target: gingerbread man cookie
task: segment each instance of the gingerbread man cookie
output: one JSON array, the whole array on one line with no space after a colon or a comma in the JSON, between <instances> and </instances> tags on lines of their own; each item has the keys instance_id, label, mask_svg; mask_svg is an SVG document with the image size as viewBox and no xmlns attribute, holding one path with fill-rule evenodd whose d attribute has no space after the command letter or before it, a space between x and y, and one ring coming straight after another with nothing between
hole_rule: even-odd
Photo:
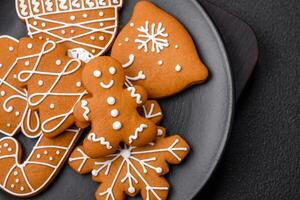
<instances>
[{"instance_id":1,"label":"gingerbread man cookie","mask_svg":"<svg viewBox=\"0 0 300 200\"><path fill-rule=\"evenodd\" d=\"M86 93L81 83L81 74L83 66L81 61L77 59L72 59L67 56L67 47L57 44L52 41L41 41L37 39L26 38L22 38L19 43L18 56L24 58L16 64L16 67L19 71L17 76L20 86L28 89L28 103L31 108L38 111L40 116L42 132L48 137L53 137L59 134L74 124L73 107Z\"/></svg>"},{"instance_id":2,"label":"gingerbread man cookie","mask_svg":"<svg viewBox=\"0 0 300 200\"><path fill-rule=\"evenodd\" d=\"M20 87L17 78L18 70L16 66L18 62L22 62L23 58L17 56L19 45L19 41L9 36L0 36L0 103L0 132L8 136L13 136L21 130L24 134L26 136L30 138L35 138L39 136L41 132L40 129L40 124L39 117L36 111L32 111L29 107L27 100L27 91ZM22 67L25 69L25 66Z\"/></svg>"},{"instance_id":3,"label":"gingerbread man cookie","mask_svg":"<svg viewBox=\"0 0 300 200\"><path fill-rule=\"evenodd\" d=\"M16 7L19 18L25 21L28 30L28 34L31 38L50 40L66 45L68 49L70 49L73 56L77 54L72 52L83 51L88 55L96 56L103 55L108 50L115 38L118 26L118 11L122 6L122 0L16 0Z\"/></svg>"},{"instance_id":4,"label":"gingerbread man cookie","mask_svg":"<svg viewBox=\"0 0 300 200\"><path fill-rule=\"evenodd\" d=\"M192 85L204 82L208 76L208 70L200 59L193 41L189 33L179 21L164 11L154 5L148 1L139 1L136 5L133 12L132 18L119 34L113 46L111 55L122 63L126 73L128 85L134 84L143 86L148 92L149 97L154 98L161 98L173 95Z\"/></svg>"},{"instance_id":5,"label":"gingerbread man cookie","mask_svg":"<svg viewBox=\"0 0 300 200\"><path fill-rule=\"evenodd\" d=\"M169 188L170 187L168 181L163 176L169 172L169 168L168 164L178 164L186 157L190 150L189 146L180 136L172 136L164 138L158 138L156 142L143 147L131 147L125 146L119 149L118 153L97 159L91 159L80 146L76 148L69 159L69 164L71 168L81 174L85 174L91 172L94 181L102 183L95 194L97 200L112 200L116 199L120 200L125 199L126 195L133 197L140 193L143 199L148 200L155 200L159 199L163 200L167 199Z\"/></svg>"},{"instance_id":6,"label":"gingerbread man cookie","mask_svg":"<svg viewBox=\"0 0 300 200\"><path fill-rule=\"evenodd\" d=\"M141 87L134 87L124 88L125 77L124 72L120 63L111 57L98 57L89 62L85 67L83 71L82 81L84 86L91 96L90 98L83 98L77 105L74 110L74 114L77 122L82 123L91 122L92 127L91 131L88 135L83 144L86 153L91 157L95 158L113 153L119 148L119 144L123 142L129 145L142 146L147 144L155 139L157 127L152 121L140 115L137 111L138 106L141 106L147 99L146 91Z\"/></svg>"}]
</instances>

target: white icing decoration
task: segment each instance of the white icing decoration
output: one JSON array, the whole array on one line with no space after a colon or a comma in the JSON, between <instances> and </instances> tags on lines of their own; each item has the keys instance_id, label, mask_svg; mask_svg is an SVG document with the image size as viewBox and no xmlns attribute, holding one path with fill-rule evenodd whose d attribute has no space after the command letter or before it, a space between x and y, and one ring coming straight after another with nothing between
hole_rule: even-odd
<instances>
[{"instance_id":1,"label":"white icing decoration","mask_svg":"<svg viewBox=\"0 0 300 200\"><path fill-rule=\"evenodd\" d=\"M111 109L111 116L114 117L118 117L119 115L119 111L117 109L113 109L112 111Z\"/></svg>"},{"instance_id":2,"label":"white icing decoration","mask_svg":"<svg viewBox=\"0 0 300 200\"><path fill-rule=\"evenodd\" d=\"M122 127L122 123L119 121L115 121L112 126L114 130L120 130Z\"/></svg>"},{"instance_id":3,"label":"white icing decoration","mask_svg":"<svg viewBox=\"0 0 300 200\"><path fill-rule=\"evenodd\" d=\"M176 65L175 69L178 73L179 72L183 69L182 68L179 64L177 65Z\"/></svg>"},{"instance_id":4,"label":"white icing decoration","mask_svg":"<svg viewBox=\"0 0 300 200\"><path fill-rule=\"evenodd\" d=\"M97 78L101 77L102 73L100 72L102 71L96 70L93 72L93 76Z\"/></svg>"},{"instance_id":5,"label":"white icing decoration","mask_svg":"<svg viewBox=\"0 0 300 200\"><path fill-rule=\"evenodd\" d=\"M27 46L28 49L32 49L33 46L32 43L28 43Z\"/></svg>"},{"instance_id":6,"label":"white icing decoration","mask_svg":"<svg viewBox=\"0 0 300 200\"><path fill-rule=\"evenodd\" d=\"M90 38L91 40L95 40L96 39L95 36L91 36Z\"/></svg>"},{"instance_id":7,"label":"white icing decoration","mask_svg":"<svg viewBox=\"0 0 300 200\"><path fill-rule=\"evenodd\" d=\"M127 36L125 39L125 42L128 42L129 40L129 38Z\"/></svg>"},{"instance_id":8,"label":"white icing decoration","mask_svg":"<svg viewBox=\"0 0 300 200\"><path fill-rule=\"evenodd\" d=\"M39 13L40 12L39 8L40 4L38 0L30 0L32 1L33 9L34 12Z\"/></svg>"},{"instance_id":9,"label":"white icing decoration","mask_svg":"<svg viewBox=\"0 0 300 200\"><path fill-rule=\"evenodd\" d=\"M107 99L107 103L110 105L114 105L116 103L116 99L113 97L108 97Z\"/></svg>"},{"instance_id":10,"label":"white icing decoration","mask_svg":"<svg viewBox=\"0 0 300 200\"><path fill-rule=\"evenodd\" d=\"M26 67L30 66L30 62L29 61L25 61L25 66L28 66Z\"/></svg>"},{"instance_id":11,"label":"white icing decoration","mask_svg":"<svg viewBox=\"0 0 300 200\"><path fill-rule=\"evenodd\" d=\"M111 144L107 141L106 140L104 137L99 137L98 139L95 133L90 133L88 137L88 141L89 139L90 141L99 143L104 146L106 146L107 149L112 149L112 148Z\"/></svg>"},{"instance_id":12,"label":"white icing decoration","mask_svg":"<svg viewBox=\"0 0 300 200\"><path fill-rule=\"evenodd\" d=\"M135 55L134 54L130 54L129 57L129 58L128 62L122 65L123 68L128 68L134 63L135 59Z\"/></svg>"},{"instance_id":13,"label":"white icing decoration","mask_svg":"<svg viewBox=\"0 0 300 200\"><path fill-rule=\"evenodd\" d=\"M44 82L43 80L39 80L38 83L39 86L43 86Z\"/></svg>"},{"instance_id":14,"label":"white icing decoration","mask_svg":"<svg viewBox=\"0 0 300 200\"><path fill-rule=\"evenodd\" d=\"M19 0L19 6L21 9L21 13L23 17L28 16L29 13L27 11L28 6L25 4L25 0Z\"/></svg>"},{"instance_id":15,"label":"white icing decoration","mask_svg":"<svg viewBox=\"0 0 300 200\"><path fill-rule=\"evenodd\" d=\"M157 131L157 136L162 136L163 134L163 130L159 129Z\"/></svg>"},{"instance_id":16,"label":"white icing decoration","mask_svg":"<svg viewBox=\"0 0 300 200\"><path fill-rule=\"evenodd\" d=\"M105 39L104 36L99 36L99 40L102 41Z\"/></svg>"},{"instance_id":17,"label":"white icing decoration","mask_svg":"<svg viewBox=\"0 0 300 200\"><path fill-rule=\"evenodd\" d=\"M76 87L80 88L82 85L83 84L79 81L77 82L76 83Z\"/></svg>"},{"instance_id":18,"label":"white icing decoration","mask_svg":"<svg viewBox=\"0 0 300 200\"><path fill-rule=\"evenodd\" d=\"M90 110L88 106L88 101L84 100L82 100L81 103L81 107L84 111L83 116L86 121L90 121L89 120L88 114L90 113Z\"/></svg>"},{"instance_id":19,"label":"white icing decoration","mask_svg":"<svg viewBox=\"0 0 300 200\"><path fill-rule=\"evenodd\" d=\"M61 65L62 63L62 61L58 59L57 61L56 59L56 65Z\"/></svg>"},{"instance_id":20,"label":"white icing decoration","mask_svg":"<svg viewBox=\"0 0 300 200\"><path fill-rule=\"evenodd\" d=\"M54 104L50 104L49 108L52 109L56 108L55 107L55 105Z\"/></svg>"},{"instance_id":21,"label":"white icing decoration","mask_svg":"<svg viewBox=\"0 0 300 200\"><path fill-rule=\"evenodd\" d=\"M161 60L159 60L158 63L158 65L163 65L163 61Z\"/></svg>"},{"instance_id":22,"label":"white icing decoration","mask_svg":"<svg viewBox=\"0 0 300 200\"><path fill-rule=\"evenodd\" d=\"M45 3L46 7L46 11L50 12L53 11L53 4L52 0L46 0Z\"/></svg>"},{"instance_id":23,"label":"white icing decoration","mask_svg":"<svg viewBox=\"0 0 300 200\"><path fill-rule=\"evenodd\" d=\"M137 129L136 127L135 133L129 137L129 144L132 144L134 140L137 140L138 139L138 135L144 131L144 129L148 128L149 127L145 124L141 124Z\"/></svg>"},{"instance_id":24,"label":"white icing decoration","mask_svg":"<svg viewBox=\"0 0 300 200\"><path fill-rule=\"evenodd\" d=\"M82 16L85 18L89 17L88 16L85 12Z\"/></svg>"},{"instance_id":25,"label":"white icing decoration","mask_svg":"<svg viewBox=\"0 0 300 200\"><path fill-rule=\"evenodd\" d=\"M86 63L88 63L93 57L93 55L86 50L82 48L74 48L76 49L72 49L68 50L68 55L69 57L74 59L78 59Z\"/></svg>"},{"instance_id":26,"label":"white icing decoration","mask_svg":"<svg viewBox=\"0 0 300 200\"><path fill-rule=\"evenodd\" d=\"M10 52L14 51L14 47L10 46L9 49Z\"/></svg>"},{"instance_id":27,"label":"white icing decoration","mask_svg":"<svg viewBox=\"0 0 300 200\"><path fill-rule=\"evenodd\" d=\"M167 39L168 35L165 31L167 31L166 30L161 22L157 25L154 23L151 24L151 30L149 30L149 21L146 21L145 26L142 26L136 30L142 33L138 34L138 38L134 41L139 44L138 48L139 50L144 49L144 52L148 52L148 48L151 47L151 52L153 52L160 53L164 48L169 47L169 43Z\"/></svg>"},{"instance_id":28,"label":"white icing decoration","mask_svg":"<svg viewBox=\"0 0 300 200\"><path fill-rule=\"evenodd\" d=\"M179 47L179 45L175 45L175 48L178 49Z\"/></svg>"},{"instance_id":29,"label":"white icing decoration","mask_svg":"<svg viewBox=\"0 0 300 200\"><path fill-rule=\"evenodd\" d=\"M46 27L46 23L43 22L41 25L43 26L41 27ZM48 37L48 39L49 39L49 38Z\"/></svg>"},{"instance_id":30,"label":"white icing decoration","mask_svg":"<svg viewBox=\"0 0 300 200\"><path fill-rule=\"evenodd\" d=\"M0 93L2 97L5 96L6 92L5 91L1 91L1 93Z\"/></svg>"},{"instance_id":31,"label":"white icing decoration","mask_svg":"<svg viewBox=\"0 0 300 200\"><path fill-rule=\"evenodd\" d=\"M102 11L100 11L99 14L99 16L103 17L104 16L104 12Z\"/></svg>"},{"instance_id":32,"label":"white icing decoration","mask_svg":"<svg viewBox=\"0 0 300 200\"><path fill-rule=\"evenodd\" d=\"M93 8L95 6L94 2L93 2L90 0L86 0L86 4L87 4L89 8Z\"/></svg>"},{"instance_id":33,"label":"white icing decoration","mask_svg":"<svg viewBox=\"0 0 300 200\"><path fill-rule=\"evenodd\" d=\"M136 103L139 104L143 103L141 98L142 98L140 94L138 94L135 87L129 87L126 89L130 92L131 96L131 97L136 99Z\"/></svg>"},{"instance_id":34,"label":"white icing decoration","mask_svg":"<svg viewBox=\"0 0 300 200\"><path fill-rule=\"evenodd\" d=\"M70 20L73 21L77 18L73 15L71 17L70 15Z\"/></svg>"},{"instance_id":35,"label":"white icing decoration","mask_svg":"<svg viewBox=\"0 0 300 200\"><path fill-rule=\"evenodd\" d=\"M78 1L80 0L72 0L72 6L76 8L80 8L80 3Z\"/></svg>"},{"instance_id":36,"label":"white icing decoration","mask_svg":"<svg viewBox=\"0 0 300 200\"><path fill-rule=\"evenodd\" d=\"M66 2L68 0L58 0L59 2L59 8L63 10L64 10L68 9L68 5L67 7Z\"/></svg>"},{"instance_id":37,"label":"white icing decoration","mask_svg":"<svg viewBox=\"0 0 300 200\"><path fill-rule=\"evenodd\" d=\"M148 113L147 110L145 106L143 104L142 108L143 106L144 115L147 119L151 119L157 117L162 116L162 113L160 112L154 113L155 104L151 103L150 109Z\"/></svg>"},{"instance_id":38,"label":"white icing decoration","mask_svg":"<svg viewBox=\"0 0 300 200\"><path fill-rule=\"evenodd\" d=\"M66 33L66 31L65 30L61 30L61 32L64 36Z\"/></svg>"},{"instance_id":39,"label":"white icing decoration","mask_svg":"<svg viewBox=\"0 0 300 200\"><path fill-rule=\"evenodd\" d=\"M130 23L130 27L134 27L136 25L133 23L134 22Z\"/></svg>"},{"instance_id":40,"label":"white icing decoration","mask_svg":"<svg viewBox=\"0 0 300 200\"><path fill-rule=\"evenodd\" d=\"M100 86L104 89L111 89L109 88L113 87L114 83L114 80L109 80L111 81L107 84L103 83L105 82L100 82Z\"/></svg>"},{"instance_id":41,"label":"white icing decoration","mask_svg":"<svg viewBox=\"0 0 300 200\"><path fill-rule=\"evenodd\" d=\"M109 68L109 72L111 75L115 75L116 73L116 68L115 67L111 67Z\"/></svg>"}]
</instances>

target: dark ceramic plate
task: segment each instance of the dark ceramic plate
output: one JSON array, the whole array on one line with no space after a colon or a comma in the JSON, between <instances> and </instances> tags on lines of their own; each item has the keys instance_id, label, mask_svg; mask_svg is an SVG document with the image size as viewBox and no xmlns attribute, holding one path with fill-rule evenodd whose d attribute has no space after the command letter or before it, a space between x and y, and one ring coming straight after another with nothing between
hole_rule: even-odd
<instances>
[{"instance_id":1,"label":"dark ceramic plate","mask_svg":"<svg viewBox=\"0 0 300 200\"><path fill-rule=\"evenodd\" d=\"M186 27L192 35L203 60L209 68L210 72L210 76L209 80L206 84L194 87L174 97L160 101L165 114L165 118L163 125L168 128L169 133L178 133L184 137L192 147L192 152L181 166L172 167L171 173L168 177L172 186L169 198L175 200L187 200L191 199L199 192L210 176L215 168L223 151L230 129L232 119L234 102L233 91L233 84L228 59L222 41L210 19L200 5L195 0L153 0L153 2L178 18ZM98 184L91 181L91 175L83 176L79 175L73 171L66 165L62 171L48 189L36 197L31 199L55 200L76 199L94 199L94 194ZM1 0L0 13L0 33L14 36L18 38L26 34L25 26L18 19L15 12L13 0ZM125 0L125 4L121 16L121 24L123 24L129 19L131 12L136 0ZM19 138L24 147L27 154L35 141L26 140L20 133ZM2 192L0 193L0 199L16 199Z\"/></svg>"}]
</instances>

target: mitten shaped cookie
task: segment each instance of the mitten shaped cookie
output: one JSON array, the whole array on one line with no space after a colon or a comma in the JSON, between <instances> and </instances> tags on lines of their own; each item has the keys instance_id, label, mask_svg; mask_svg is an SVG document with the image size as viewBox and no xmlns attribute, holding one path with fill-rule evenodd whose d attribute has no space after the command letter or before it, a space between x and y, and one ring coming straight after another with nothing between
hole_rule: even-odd
<instances>
[{"instance_id":1,"label":"mitten shaped cookie","mask_svg":"<svg viewBox=\"0 0 300 200\"><path fill-rule=\"evenodd\" d=\"M111 55L122 63L126 73L128 84L141 85L147 90L149 97L157 99L173 95L195 84L203 83L208 77L208 70L199 57L196 47L190 35L184 26L175 18L153 4L149 1L138 1L134 9L132 17L126 26L122 30L118 36L113 46Z\"/></svg>"},{"instance_id":2,"label":"mitten shaped cookie","mask_svg":"<svg viewBox=\"0 0 300 200\"><path fill-rule=\"evenodd\" d=\"M147 144L155 139L157 132L157 128L155 124L147 118L143 117L138 113L137 108L142 105L147 99L147 92L141 87L134 87L124 88L125 77L124 72L120 63L111 57L100 57L94 59L86 65L83 71L82 81L84 86L89 93L91 97L82 99L75 107L74 111L74 115L79 126L90 122L92 126L92 129L84 141L83 146L86 153L92 158L96 158L113 153L118 149L121 142L123 142L128 145L138 146L142 146Z\"/></svg>"}]
</instances>

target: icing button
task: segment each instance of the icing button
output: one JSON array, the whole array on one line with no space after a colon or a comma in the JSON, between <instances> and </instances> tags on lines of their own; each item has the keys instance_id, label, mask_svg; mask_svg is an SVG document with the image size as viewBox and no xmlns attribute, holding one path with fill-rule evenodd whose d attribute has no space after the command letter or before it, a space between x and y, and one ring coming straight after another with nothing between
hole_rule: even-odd
<instances>
[{"instance_id":1,"label":"icing button","mask_svg":"<svg viewBox=\"0 0 300 200\"><path fill-rule=\"evenodd\" d=\"M114 105L116 103L116 99L113 97L108 97L107 99L107 103L110 105Z\"/></svg>"},{"instance_id":2,"label":"icing button","mask_svg":"<svg viewBox=\"0 0 300 200\"><path fill-rule=\"evenodd\" d=\"M119 111L117 109L113 109L111 112L111 116L114 117L115 117L119 116Z\"/></svg>"},{"instance_id":3,"label":"icing button","mask_svg":"<svg viewBox=\"0 0 300 200\"><path fill-rule=\"evenodd\" d=\"M113 129L115 130L119 130L123 127L122 126L121 122L117 121L113 123Z\"/></svg>"}]
</instances>

